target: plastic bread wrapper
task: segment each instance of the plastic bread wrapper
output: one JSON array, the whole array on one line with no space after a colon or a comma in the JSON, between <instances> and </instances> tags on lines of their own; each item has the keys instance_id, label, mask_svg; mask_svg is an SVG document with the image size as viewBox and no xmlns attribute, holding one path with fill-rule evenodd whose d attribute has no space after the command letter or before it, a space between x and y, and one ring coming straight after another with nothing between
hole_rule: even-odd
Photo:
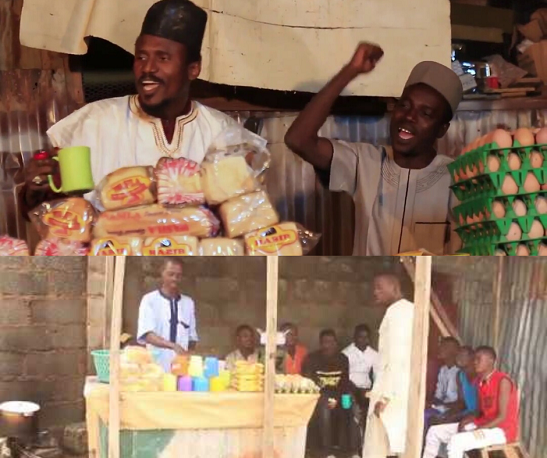
<instances>
[{"instance_id":1,"label":"plastic bread wrapper","mask_svg":"<svg viewBox=\"0 0 547 458\"><path fill-rule=\"evenodd\" d=\"M30 255L28 246L26 242L22 240L3 235L4 236L0 236L0 256L28 256Z\"/></svg>"},{"instance_id":2,"label":"plastic bread wrapper","mask_svg":"<svg viewBox=\"0 0 547 458\"><path fill-rule=\"evenodd\" d=\"M199 255L202 256L245 256L245 249L243 240L239 239L233 239L221 237L214 238L209 238L200 240Z\"/></svg>"},{"instance_id":3,"label":"plastic bread wrapper","mask_svg":"<svg viewBox=\"0 0 547 458\"><path fill-rule=\"evenodd\" d=\"M81 242L64 239L46 239L40 241L37 245L33 256L87 256L90 252L88 245Z\"/></svg>"},{"instance_id":4,"label":"plastic bread wrapper","mask_svg":"<svg viewBox=\"0 0 547 458\"><path fill-rule=\"evenodd\" d=\"M156 201L156 186L153 167L149 166L132 166L118 169L104 177L96 188L94 195L94 205L102 210L117 210L152 204Z\"/></svg>"},{"instance_id":5,"label":"plastic bread wrapper","mask_svg":"<svg viewBox=\"0 0 547 458\"><path fill-rule=\"evenodd\" d=\"M247 233L277 224L279 221L279 216L265 191L260 191L243 195L229 200L223 203L219 208L218 212L223 223L224 232L228 238L236 238L242 236Z\"/></svg>"},{"instance_id":6,"label":"plastic bread wrapper","mask_svg":"<svg viewBox=\"0 0 547 458\"><path fill-rule=\"evenodd\" d=\"M164 157L159 160L155 169L155 175L157 186L157 191L158 203L164 206L184 206L201 205L205 203L205 197L203 191L200 173L200 166L197 162L184 158L174 158Z\"/></svg>"},{"instance_id":7,"label":"plastic bread wrapper","mask_svg":"<svg viewBox=\"0 0 547 458\"><path fill-rule=\"evenodd\" d=\"M144 239L142 249L142 256L199 256L199 242L197 237L184 235L172 236L148 237Z\"/></svg>"},{"instance_id":8,"label":"plastic bread wrapper","mask_svg":"<svg viewBox=\"0 0 547 458\"><path fill-rule=\"evenodd\" d=\"M292 222L283 222L246 234L244 239L246 252L247 256L301 256L309 254L317 245L321 236L306 229L302 225Z\"/></svg>"},{"instance_id":9,"label":"plastic bread wrapper","mask_svg":"<svg viewBox=\"0 0 547 458\"><path fill-rule=\"evenodd\" d=\"M28 216L42 239L66 239L79 242L86 243L90 242L92 237L92 228L96 218L96 212L93 206L88 201L83 198L74 197L72 198L60 199L48 202L44 202L30 212Z\"/></svg>"},{"instance_id":10,"label":"plastic bread wrapper","mask_svg":"<svg viewBox=\"0 0 547 458\"><path fill-rule=\"evenodd\" d=\"M142 239L138 237L106 237L104 238L94 239L91 244L90 256L142 256Z\"/></svg>"},{"instance_id":11,"label":"plastic bread wrapper","mask_svg":"<svg viewBox=\"0 0 547 458\"><path fill-rule=\"evenodd\" d=\"M213 142L210 146L201 165L201 171L202 185L206 200L209 205L218 205L232 198L257 191L263 189L265 172L269 167L271 160L270 154L266 147L268 141L240 126L233 126L222 132Z\"/></svg>"},{"instance_id":12,"label":"plastic bread wrapper","mask_svg":"<svg viewBox=\"0 0 547 458\"><path fill-rule=\"evenodd\" d=\"M210 210L204 207L164 208L158 204L128 209L102 212L95 225L93 234L94 238L107 238L124 236L139 237L154 237L184 235L202 238L213 237L217 235L220 229L220 222Z\"/></svg>"}]
</instances>

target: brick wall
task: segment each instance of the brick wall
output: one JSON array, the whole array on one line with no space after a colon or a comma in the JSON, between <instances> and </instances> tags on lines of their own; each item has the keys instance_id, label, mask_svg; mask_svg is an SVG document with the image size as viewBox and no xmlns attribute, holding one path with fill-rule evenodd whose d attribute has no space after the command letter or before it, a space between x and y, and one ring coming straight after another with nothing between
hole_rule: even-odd
<instances>
[{"instance_id":1,"label":"brick wall","mask_svg":"<svg viewBox=\"0 0 547 458\"><path fill-rule=\"evenodd\" d=\"M375 272L393 267L395 261L391 258L350 258L304 257L300 258L280 258L279 322L292 321L300 325L302 341L312 348L316 348L318 334L321 329L331 326L337 330L344 344L350 340L353 327L362 321L377 329L385 310L373 305L371 296L370 283ZM240 324L244 323L265 328L266 279L266 261L261 258L185 258L183 290L196 301L200 351L223 355L232 349L234 329ZM156 287L158 283L161 260L157 258L134 258L127 259L126 279L124 293L124 330L132 334L136 333L139 303L142 295Z\"/></svg>"},{"instance_id":2,"label":"brick wall","mask_svg":"<svg viewBox=\"0 0 547 458\"><path fill-rule=\"evenodd\" d=\"M41 426L50 427L84 419L82 392L86 366L86 270L87 260L83 258L15 258L1 257L0 265L0 401L22 399L38 402L42 407Z\"/></svg>"}]
</instances>

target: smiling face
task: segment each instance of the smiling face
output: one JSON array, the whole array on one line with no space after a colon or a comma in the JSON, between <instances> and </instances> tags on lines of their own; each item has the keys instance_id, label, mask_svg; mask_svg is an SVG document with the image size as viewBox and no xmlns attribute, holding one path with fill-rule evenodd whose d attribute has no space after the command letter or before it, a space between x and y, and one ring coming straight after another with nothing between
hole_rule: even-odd
<instances>
[{"instance_id":1,"label":"smiling face","mask_svg":"<svg viewBox=\"0 0 547 458\"><path fill-rule=\"evenodd\" d=\"M406 88L394 109L391 116L390 135L394 152L406 156L411 156L429 153L433 149L435 141L443 136L449 127L448 116L450 109L447 101L435 90L424 84L417 84Z\"/></svg>"},{"instance_id":2,"label":"smiling face","mask_svg":"<svg viewBox=\"0 0 547 458\"><path fill-rule=\"evenodd\" d=\"M183 113L187 106L190 83L198 77L201 69L201 62L187 63L187 50L184 45L174 41L150 35L141 35L137 40L135 48L135 58L133 67L138 95L140 104L144 111L151 115L165 119L171 115L178 116Z\"/></svg>"}]
</instances>

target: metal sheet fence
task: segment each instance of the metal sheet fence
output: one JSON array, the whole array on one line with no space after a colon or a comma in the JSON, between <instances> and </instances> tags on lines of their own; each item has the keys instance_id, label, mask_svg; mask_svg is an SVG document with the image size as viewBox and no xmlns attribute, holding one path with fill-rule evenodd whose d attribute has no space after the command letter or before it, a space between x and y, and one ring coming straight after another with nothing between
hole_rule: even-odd
<instances>
[{"instance_id":1,"label":"metal sheet fence","mask_svg":"<svg viewBox=\"0 0 547 458\"><path fill-rule=\"evenodd\" d=\"M539 258L506 258L504 262L504 272L502 284L499 345L498 350L501 369L509 373L517 383L521 392L521 437L533 458L547 458L547 270L547 261ZM475 280L467 276L460 278L455 289L460 307L460 329L465 342L471 345L493 344L493 290L491 282ZM497 259L491 258L490 266L484 266L491 270L493 279Z\"/></svg>"}]
</instances>

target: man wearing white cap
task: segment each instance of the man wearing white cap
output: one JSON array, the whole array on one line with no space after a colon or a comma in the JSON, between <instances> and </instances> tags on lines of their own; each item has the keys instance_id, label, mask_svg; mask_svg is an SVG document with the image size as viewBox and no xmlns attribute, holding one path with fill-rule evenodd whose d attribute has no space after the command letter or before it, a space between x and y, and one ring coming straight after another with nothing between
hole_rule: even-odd
<instances>
[{"instance_id":1,"label":"man wearing white cap","mask_svg":"<svg viewBox=\"0 0 547 458\"><path fill-rule=\"evenodd\" d=\"M447 166L451 159L436 152L435 144L445 133L462 97L463 89L458 76L449 68L434 62L421 62L414 68L392 113L390 127L391 147L386 147L363 143L351 143L318 137L318 132L325 122L334 103L346 86L359 75L370 73L384 54L381 48L370 43L361 43L350 62L315 96L297 118L287 133L284 140L290 149L314 166L319 176L328 186L331 191L345 191L353 197L357 209L353 255L390 255L424 248L436 254L451 254L459 248L459 240L452 228L453 222L451 212L454 198L449 188L451 181Z\"/></svg>"}]
</instances>

